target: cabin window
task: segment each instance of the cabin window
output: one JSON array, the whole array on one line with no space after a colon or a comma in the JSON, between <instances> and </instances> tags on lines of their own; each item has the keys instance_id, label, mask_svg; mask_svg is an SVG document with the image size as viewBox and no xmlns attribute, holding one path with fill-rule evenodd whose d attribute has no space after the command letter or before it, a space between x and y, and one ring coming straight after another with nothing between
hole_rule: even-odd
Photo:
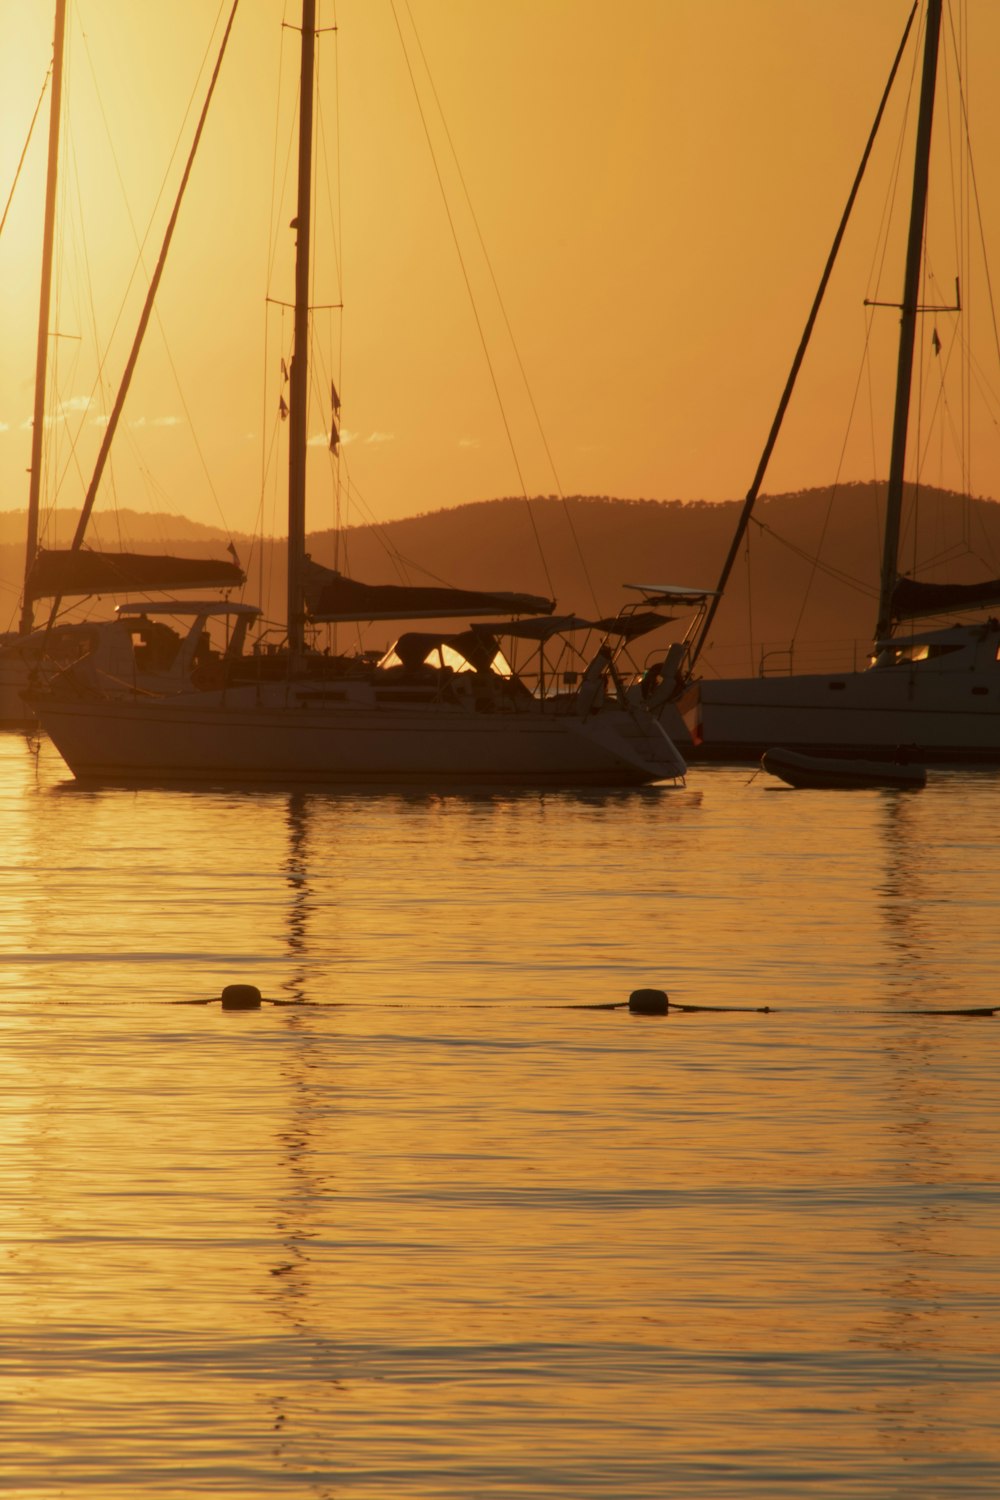
<instances>
[{"instance_id":1,"label":"cabin window","mask_svg":"<svg viewBox=\"0 0 1000 1500\"><path fill-rule=\"evenodd\" d=\"M905 645L885 648L880 652L876 662L877 666L903 666L917 664L925 661L938 659L964 649L964 643L925 642L921 644Z\"/></svg>"},{"instance_id":2,"label":"cabin window","mask_svg":"<svg viewBox=\"0 0 1000 1500\"><path fill-rule=\"evenodd\" d=\"M830 681L828 684L828 689L832 691L839 690L844 690L846 686L846 682L837 680L839 681Z\"/></svg>"},{"instance_id":3,"label":"cabin window","mask_svg":"<svg viewBox=\"0 0 1000 1500\"><path fill-rule=\"evenodd\" d=\"M891 649L891 664L899 666L913 664L926 660L929 654L929 647L924 643L923 645L902 646Z\"/></svg>"}]
</instances>

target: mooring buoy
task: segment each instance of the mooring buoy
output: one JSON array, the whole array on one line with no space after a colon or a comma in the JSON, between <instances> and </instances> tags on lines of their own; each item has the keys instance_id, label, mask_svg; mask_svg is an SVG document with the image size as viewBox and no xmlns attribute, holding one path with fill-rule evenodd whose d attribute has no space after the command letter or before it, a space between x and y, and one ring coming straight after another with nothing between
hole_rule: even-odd
<instances>
[{"instance_id":1,"label":"mooring buoy","mask_svg":"<svg viewBox=\"0 0 1000 1500\"><path fill-rule=\"evenodd\" d=\"M248 1010L260 1008L262 1003L261 991L256 986L245 984L233 984L227 986L222 990L221 999L221 1006L223 1010Z\"/></svg>"},{"instance_id":2,"label":"mooring buoy","mask_svg":"<svg viewBox=\"0 0 1000 1500\"><path fill-rule=\"evenodd\" d=\"M650 1015L666 1015L669 1010L669 999L667 993L659 989L645 988L633 991L630 995L628 1005L630 1012L637 1014Z\"/></svg>"}]
</instances>

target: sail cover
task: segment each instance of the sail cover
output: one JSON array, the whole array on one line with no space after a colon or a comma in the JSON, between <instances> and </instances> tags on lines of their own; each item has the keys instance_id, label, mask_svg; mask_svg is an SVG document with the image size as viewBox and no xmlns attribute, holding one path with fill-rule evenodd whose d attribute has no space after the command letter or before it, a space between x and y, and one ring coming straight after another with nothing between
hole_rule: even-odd
<instances>
[{"instance_id":1,"label":"sail cover","mask_svg":"<svg viewBox=\"0 0 1000 1500\"><path fill-rule=\"evenodd\" d=\"M923 582L902 575L897 580L893 593L891 611L895 620L909 619L1000 605L1000 579L992 579L973 584L943 584Z\"/></svg>"},{"instance_id":2,"label":"sail cover","mask_svg":"<svg viewBox=\"0 0 1000 1500\"><path fill-rule=\"evenodd\" d=\"M65 596L107 594L131 591L164 590L211 587L226 588L239 586L245 581L243 571L232 562L210 559L131 553L103 553L83 549L71 550L39 549L29 573L25 590L31 599Z\"/></svg>"},{"instance_id":3,"label":"sail cover","mask_svg":"<svg viewBox=\"0 0 1000 1500\"><path fill-rule=\"evenodd\" d=\"M512 614L550 614L554 608L554 601L528 594L463 590L440 585L366 585L310 561L306 576L306 604L313 621L370 621L380 619L403 619L484 616L505 612Z\"/></svg>"}]
</instances>

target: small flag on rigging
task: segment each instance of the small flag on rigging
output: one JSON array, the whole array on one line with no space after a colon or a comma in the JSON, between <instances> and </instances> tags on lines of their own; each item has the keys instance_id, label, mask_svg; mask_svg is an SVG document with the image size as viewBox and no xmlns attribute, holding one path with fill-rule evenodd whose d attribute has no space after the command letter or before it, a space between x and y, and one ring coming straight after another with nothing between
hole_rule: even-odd
<instances>
[{"instance_id":1,"label":"small flag on rigging","mask_svg":"<svg viewBox=\"0 0 1000 1500\"><path fill-rule=\"evenodd\" d=\"M936 357L940 354L942 346L936 327L932 330L932 347Z\"/></svg>"}]
</instances>

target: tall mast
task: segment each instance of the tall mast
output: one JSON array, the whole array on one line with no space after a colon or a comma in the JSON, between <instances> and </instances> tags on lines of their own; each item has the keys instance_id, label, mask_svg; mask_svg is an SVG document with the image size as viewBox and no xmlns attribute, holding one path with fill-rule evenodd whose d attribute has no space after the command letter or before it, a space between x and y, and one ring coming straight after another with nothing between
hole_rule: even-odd
<instances>
[{"instance_id":1,"label":"tall mast","mask_svg":"<svg viewBox=\"0 0 1000 1500\"><path fill-rule=\"evenodd\" d=\"M917 11L918 0L914 0L838 227L762 454L750 488L745 497L738 523L713 596L709 599L702 622L688 654L686 675L689 679L707 641L717 612L748 528L795 386L839 253L881 124Z\"/></svg>"},{"instance_id":2,"label":"tall mast","mask_svg":"<svg viewBox=\"0 0 1000 1500\"><path fill-rule=\"evenodd\" d=\"M49 328L62 87L66 0L56 0L54 31L45 206L44 211L39 319L37 341L25 563L25 587L19 628L23 635L33 629L33 606L27 590L27 578L37 551L41 487Z\"/></svg>"},{"instance_id":3,"label":"tall mast","mask_svg":"<svg viewBox=\"0 0 1000 1500\"><path fill-rule=\"evenodd\" d=\"M913 184L903 292L895 400L878 613L875 631L875 641L888 637L892 623L892 596L898 576L898 554L916 325L919 303L922 244L925 224L931 138L942 5L940 0L928 0L922 77L915 152Z\"/></svg>"},{"instance_id":4,"label":"tall mast","mask_svg":"<svg viewBox=\"0 0 1000 1500\"><path fill-rule=\"evenodd\" d=\"M288 586L287 615L288 648L292 659L304 650L304 613L303 574L305 547L305 493L307 438L309 293L313 111L316 13L316 0L303 0L302 13L300 94L296 236L294 326L289 392Z\"/></svg>"}]
</instances>

